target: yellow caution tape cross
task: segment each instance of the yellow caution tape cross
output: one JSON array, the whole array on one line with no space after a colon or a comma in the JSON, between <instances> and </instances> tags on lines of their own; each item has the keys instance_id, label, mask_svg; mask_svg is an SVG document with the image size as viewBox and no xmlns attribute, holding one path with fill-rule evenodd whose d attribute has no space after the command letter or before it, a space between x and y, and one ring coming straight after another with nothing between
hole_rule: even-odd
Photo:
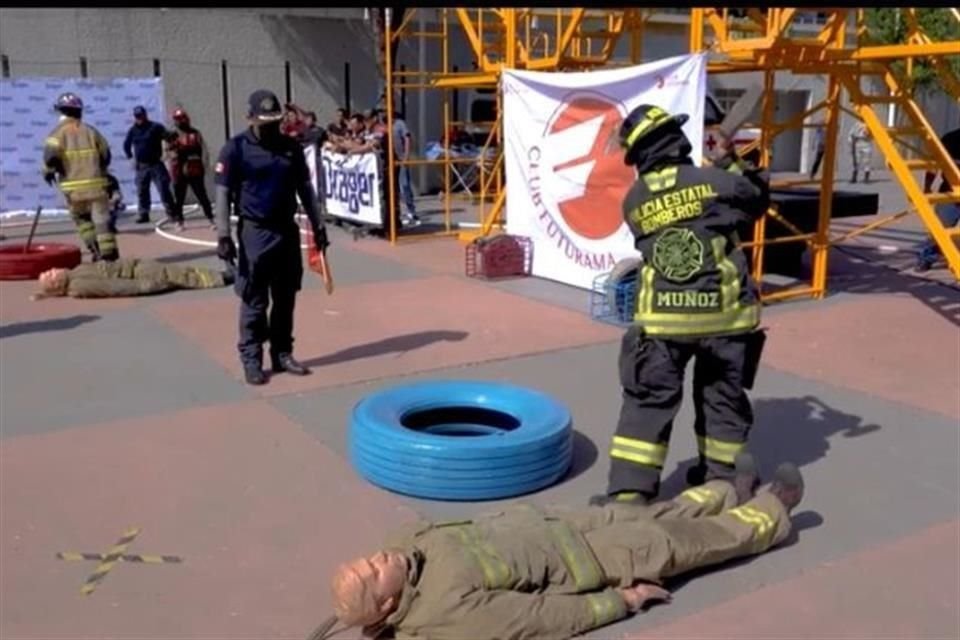
<instances>
[{"instance_id":1,"label":"yellow caution tape cross","mask_svg":"<svg viewBox=\"0 0 960 640\"><path fill-rule=\"evenodd\" d=\"M68 561L98 561L99 565L86 580L80 591L83 595L91 595L98 584L102 581L118 562L153 564L178 563L184 562L180 557L171 555L154 555L132 554L125 553L128 547L139 534L141 530L137 528L131 528L124 532L121 538L104 553L60 552L56 554L56 558Z\"/></svg>"}]
</instances>

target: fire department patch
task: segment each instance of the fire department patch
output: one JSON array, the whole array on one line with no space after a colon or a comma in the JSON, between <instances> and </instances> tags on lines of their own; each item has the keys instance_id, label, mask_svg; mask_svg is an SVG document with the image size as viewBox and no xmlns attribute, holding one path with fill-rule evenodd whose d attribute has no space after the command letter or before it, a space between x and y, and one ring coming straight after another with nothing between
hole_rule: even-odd
<instances>
[{"instance_id":1,"label":"fire department patch","mask_svg":"<svg viewBox=\"0 0 960 640\"><path fill-rule=\"evenodd\" d=\"M655 242L653 250L653 266L666 278L675 282L684 282L697 273L703 265L704 246L694 233L688 229L672 228L662 232Z\"/></svg>"},{"instance_id":2,"label":"fire department patch","mask_svg":"<svg viewBox=\"0 0 960 640\"><path fill-rule=\"evenodd\" d=\"M215 173L220 174L224 173L226 168L224 164L221 162L217 162L215 166Z\"/></svg>"}]
</instances>

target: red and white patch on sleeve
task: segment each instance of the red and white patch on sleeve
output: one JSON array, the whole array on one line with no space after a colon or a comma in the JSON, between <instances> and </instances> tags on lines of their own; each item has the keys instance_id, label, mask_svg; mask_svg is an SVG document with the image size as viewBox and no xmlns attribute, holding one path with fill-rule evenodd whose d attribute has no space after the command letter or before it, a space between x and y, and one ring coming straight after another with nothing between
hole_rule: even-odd
<instances>
[{"instance_id":1,"label":"red and white patch on sleeve","mask_svg":"<svg viewBox=\"0 0 960 640\"><path fill-rule=\"evenodd\" d=\"M217 162L215 166L215 173L219 174L223 174L225 172L226 168L225 164L222 162Z\"/></svg>"}]
</instances>

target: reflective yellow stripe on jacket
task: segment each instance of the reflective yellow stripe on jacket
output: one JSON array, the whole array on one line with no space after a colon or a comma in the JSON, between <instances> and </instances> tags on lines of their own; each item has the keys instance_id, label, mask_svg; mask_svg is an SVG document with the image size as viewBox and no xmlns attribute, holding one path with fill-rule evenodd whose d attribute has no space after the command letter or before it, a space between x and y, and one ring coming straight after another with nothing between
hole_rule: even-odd
<instances>
[{"instance_id":1,"label":"reflective yellow stripe on jacket","mask_svg":"<svg viewBox=\"0 0 960 640\"><path fill-rule=\"evenodd\" d=\"M715 237L711 243L716 264L721 276L720 288L721 311L705 313L654 312L656 272L653 266L646 264L640 269L637 299L637 310L634 319L650 335L690 336L719 334L750 330L760 323L760 308L758 303L743 305L740 301L740 278L737 268L724 253L725 238Z\"/></svg>"},{"instance_id":2,"label":"reflective yellow stripe on jacket","mask_svg":"<svg viewBox=\"0 0 960 640\"><path fill-rule=\"evenodd\" d=\"M605 577L602 567L584 541L577 537L568 523L560 521L552 521L549 526L554 539L558 542L563 560L569 572L573 578L576 589L580 592L596 589L603 583Z\"/></svg>"},{"instance_id":3,"label":"reflective yellow stripe on jacket","mask_svg":"<svg viewBox=\"0 0 960 640\"><path fill-rule=\"evenodd\" d=\"M58 183L62 191L68 192L99 187L106 187L107 183L106 178L101 177L99 178L93 178L87 179L62 181Z\"/></svg>"},{"instance_id":4,"label":"reflective yellow stripe on jacket","mask_svg":"<svg viewBox=\"0 0 960 640\"><path fill-rule=\"evenodd\" d=\"M481 540L474 525L457 526L457 531L461 538L467 551L472 555L479 565L484 575L484 587L491 590L509 588L512 575L510 568L490 545Z\"/></svg>"}]
</instances>

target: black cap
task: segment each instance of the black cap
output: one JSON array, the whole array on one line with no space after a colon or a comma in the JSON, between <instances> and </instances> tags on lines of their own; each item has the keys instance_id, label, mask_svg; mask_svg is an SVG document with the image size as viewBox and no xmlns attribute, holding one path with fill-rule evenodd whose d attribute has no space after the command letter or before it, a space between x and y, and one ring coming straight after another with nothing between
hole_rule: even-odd
<instances>
[{"instance_id":1,"label":"black cap","mask_svg":"<svg viewBox=\"0 0 960 640\"><path fill-rule=\"evenodd\" d=\"M133 113L134 117L146 117L146 109L142 105L138 105L133 109Z\"/></svg>"},{"instance_id":2,"label":"black cap","mask_svg":"<svg viewBox=\"0 0 960 640\"><path fill-rule=\"evenodd\" d=\"M283 118L283 113L281 105L276 95L268 90L263 89L255 91L251 94L248 102L248 117L252 119L264 122L276 121Z\"/></svg>"}]
</instances>

